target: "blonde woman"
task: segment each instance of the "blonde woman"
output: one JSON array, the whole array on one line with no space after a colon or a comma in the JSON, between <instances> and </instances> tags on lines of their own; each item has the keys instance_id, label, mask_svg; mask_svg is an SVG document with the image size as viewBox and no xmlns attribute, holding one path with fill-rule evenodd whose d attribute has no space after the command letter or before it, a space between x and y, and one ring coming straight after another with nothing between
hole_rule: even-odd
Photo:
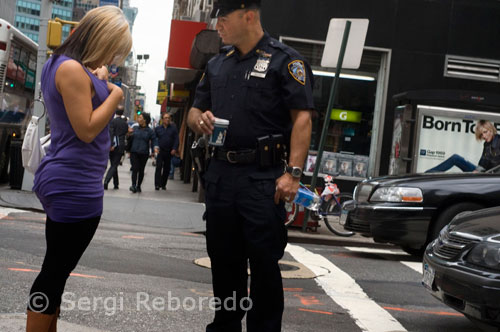
<instances>
[{"instance_id":1,"label":"blonde woman","mask_svg":"<svg viewBox=\"0 0 500 332\"><path fill-rule=\"evenodd\" d=\"M31 289L28 305L27 332L56 331L57 317L66 281L92 239L100 220L103 204L103 191L102 180L107 164L110 142L108 126L119 103L123 97L122 89L107 82L107 70L104 66L112 63L121 64L130 52L132 41L128 23L121 10L114 6L104 6L89 11L66 41L58 48L44 66L42 73L42 89L51 122L51 146L35 175L34 190L39 198L47 215L46 226L46 238L47 248L41 271Z\"/></svg>"},{"instance_id":2,"label":"blonde woman","mask_svg":"<svg viewBox=\"0 0 500 332\"><path fill-rule=\"evenodd\" d=\"M479 120L475 129L475 136L478 141L484 140L484 143L482 156L477 166L467 160L458 154L454 154L449 158L433 168L426 171L426 173L435 172L443 172L448 170L455 166L466 172L481 172L492 168L500 164L500 135L497 134L497 130L492 122L484 120Z\"/></svg>"}]
</instances>

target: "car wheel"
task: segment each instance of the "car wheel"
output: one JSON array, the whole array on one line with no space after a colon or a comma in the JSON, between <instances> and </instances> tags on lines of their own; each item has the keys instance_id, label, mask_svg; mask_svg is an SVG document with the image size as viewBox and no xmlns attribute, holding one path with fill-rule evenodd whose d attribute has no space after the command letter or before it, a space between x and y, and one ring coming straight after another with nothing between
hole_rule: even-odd
<instances>
[{"instance_id":1,"label":"car wheel","mask_svg":"<svg viewBox=\"0 0 500 332\"><path fill-rule=\"evenodd\" d=\"M462 212L479 210L483 208L483 206L479 204L475 203L469 203L465 202L463 203L459 203L451 206L445 209L438 217L431 229L431 231L429 234L428 242L429 242L438 237L440 232L442 228L449 224L456 215Z\"/></svg>"},{"instance_id":2,"label":"car wheel","mask_svg":"<svg viewBox=\"0 0 500 332\"><path fill-rule=\"evenodd\" d=\"M421 248L419 249L403 246L402 245L401 249L412 256L419 257L419 258L423 257L423 256L425 249L426 248Z\"/></svg>"}]
</instances>

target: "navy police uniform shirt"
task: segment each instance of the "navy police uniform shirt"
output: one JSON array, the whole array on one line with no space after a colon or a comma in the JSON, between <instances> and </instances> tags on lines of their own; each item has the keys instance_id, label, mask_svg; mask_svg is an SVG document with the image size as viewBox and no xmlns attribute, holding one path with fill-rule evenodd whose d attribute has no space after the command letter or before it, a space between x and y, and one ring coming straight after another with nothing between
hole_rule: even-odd
<instances>
[{"instance_id":1,"label":"navy police uniform shirt","mask_svg":"<svg viewBox=\"0 0 500 332\"><path fill-rule=\"evenodd\" d=\"M229 120L230 122L224 146L227 149L234 149L255 148L258 137L274 134L282 134L286 137L290 136L292 124L290 114L291 109L308 110L313 109L313 98L312 94L313 76L309 65L298 52L274 39L266 31L263 37L252 51L243 57L233 46L223 47L222 52L208 62L205 72L198 85L193 106L203 111L211 110L215 117Z\"/></svg>"}]
</instances>

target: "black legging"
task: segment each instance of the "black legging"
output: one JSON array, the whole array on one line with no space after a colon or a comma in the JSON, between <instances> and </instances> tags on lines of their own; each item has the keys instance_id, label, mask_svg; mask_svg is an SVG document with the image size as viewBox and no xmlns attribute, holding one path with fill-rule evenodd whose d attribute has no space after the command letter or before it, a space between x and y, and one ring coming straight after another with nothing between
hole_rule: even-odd
<instances>
[{"instance_id":1,"label":"black legging","mask_svg":"<svg viewBox=\"0 0 500 332\"><path fill-rule=\"evenodd\" d=\"M144 172L146 164L149 158L149 154L141 154L132 152L130 157L132 168L132 186L136 187L140 187L142 183L144 176Z\"/></svg>"},{"instance_id":2,"label":"black legging","mask_svg":"<svg viewBox=\"0 0 500 332\"><path fill-rule=\"evenodd\" d=\"M28 306L28 310L50 314L54 314L61 303L61 299L67 279L75 267L94 236L100 220L100 216L93 218L83 220L79 222L67 223L57 222L53 221L47 216L45 232L47 248L41 271L37 277L30 291L30 296Z\"/></svg>"}]
</instances>

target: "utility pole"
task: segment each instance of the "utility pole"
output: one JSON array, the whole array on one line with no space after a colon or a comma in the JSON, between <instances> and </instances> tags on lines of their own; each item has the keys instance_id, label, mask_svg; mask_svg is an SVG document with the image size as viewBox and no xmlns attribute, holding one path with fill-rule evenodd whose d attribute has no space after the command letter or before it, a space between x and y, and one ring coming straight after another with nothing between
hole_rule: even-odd
<instances>
[{"instance_id":1,"label":"utility pole","mask_svg":"<svg viewBox=\"0 0 500 332\"><path fill-rule=\"evenodd\" d=\"M46 44L47 36L48 22L52 14L52 0L41 0L40 24L39 33L37 60L35 84L35 99L38 99L41 95L41 75L43 66L47 59L47 53L48 49ZM29 172L25 171L23 177L22 190L31 190L33 186L34 175ZM45 130L47 114L38 121L38 129L40 138L45 136ZM44 112L44 106L39 102L35 102L34 107L33 114L40 118Z\"/></svg>"}]
</instances>

